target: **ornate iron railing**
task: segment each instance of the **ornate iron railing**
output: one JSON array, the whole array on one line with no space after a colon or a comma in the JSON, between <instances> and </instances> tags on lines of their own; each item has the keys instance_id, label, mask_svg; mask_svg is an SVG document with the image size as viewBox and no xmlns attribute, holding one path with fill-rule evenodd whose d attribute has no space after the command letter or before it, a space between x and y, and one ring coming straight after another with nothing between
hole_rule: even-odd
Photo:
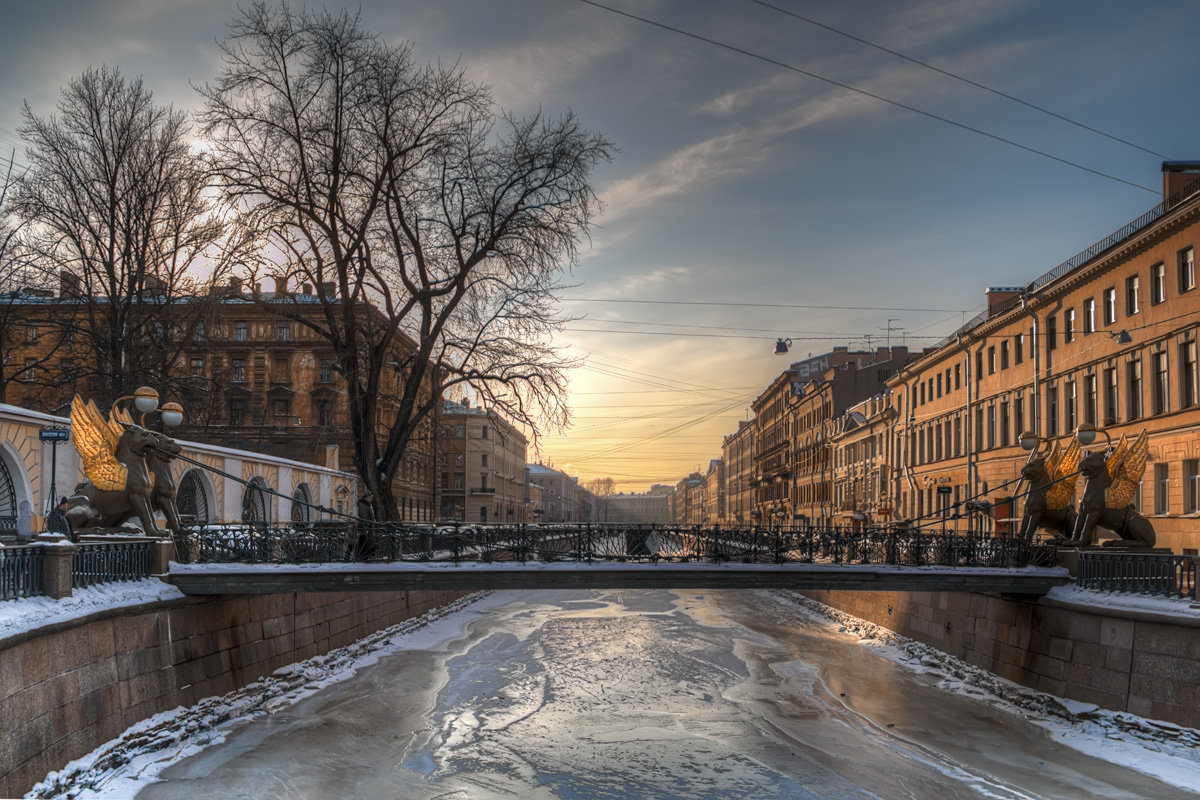
<instances>
[{"instance_id":1,"label":"ornate iron railing","mask_svg":"<svg viewBox=\"0 0 1200 800\"><path fill-rule=\"evenodd\" d=\"M1056 562L1056 547L982 533L953 534L882 528L848 529L805 527L783 528L736 528L641 525L478 526L446 527L385 525L359 526L324 525L263 528L247 526L194 529L180 541L181 557L195 562L292 563L431 561L458 563L469 561L553 561L806 563L889 564L912 566L1000 567L1053 566Z\"/></svg>"},{"instance_id":2,"label":"ornate iron railing","mask_svg":"<svg viewBox=\"0 0 1200 800\"><path fill-rule=\"evenodd\" d=\"M1169 554L1144 553L1079 553L1076 583L1080 588L1109 592L1127 593L1199 600L1197 577L1198 557Z\"/></svg>"},{"instance_id":3,"label":"ornate iron railing","mask_svg":"<svg viewBox=\"0 0 1200 800\"><path fill-rule=\"evenodd\" d=\"M150 577L151 568L151 542L146 540L137 542L87 543L79 544L73 558L73 587L80 588L110 582L138 580Z\"/></svg>"},{"instance_id":4,"label":"ornate iron railing","mask_svg":"<svg viewBox=\"0 0 1200 800\"><path fill-rule=\"evenodd\" d=\"M43 593L42 585L43 565L43 548L39 546L0 547L0 600L6 600L39 595Z\"/></svg>"}]
</instances>

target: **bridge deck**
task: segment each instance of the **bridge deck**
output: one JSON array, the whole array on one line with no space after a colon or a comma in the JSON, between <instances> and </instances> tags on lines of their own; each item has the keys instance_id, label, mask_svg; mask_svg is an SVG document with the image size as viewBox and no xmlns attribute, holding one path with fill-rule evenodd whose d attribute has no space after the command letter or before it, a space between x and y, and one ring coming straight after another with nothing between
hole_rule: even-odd
<instances>
[{"instance_id":1,"label":"bridge deck","mask_svg":"<svg viewBox=\"0 0 1200 800\"><path fill-rule=\"evenodd\" d=\"M776 588L806 590L957 591L1041 595L1070 580L1063 568L907 567L886 565L697 563L499 563L430 564L426 563L267 565L225 564L172 564L170 580L187 595L215 595L342 591L635 588L700 589L749 589Z\"/></svg>"}]
</instances>

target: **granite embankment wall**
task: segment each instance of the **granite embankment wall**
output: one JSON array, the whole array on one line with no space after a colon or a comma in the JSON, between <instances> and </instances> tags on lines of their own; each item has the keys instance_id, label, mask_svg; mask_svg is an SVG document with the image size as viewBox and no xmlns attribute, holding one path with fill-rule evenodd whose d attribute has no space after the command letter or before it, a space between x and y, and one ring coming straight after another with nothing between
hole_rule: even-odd
<instances>
[{"instance_id":1,"label":"granite embankment wall","mask_svg":"<svg viewBox=\"0 0 1200 800\"><path fill-rule=\"evenodd\" d=\"M152 715L242 687L290 663L328 652L376 631L417 616L464 595L460 592L394 592L338 594L287 594L216 598L188 598L100 612L0 640L0 797L19 797L47 774L120 734L124 729Z\"/></svg>"},{"instance_id":2,"label":"granite embankment wall","mask_svg":"<svg viewBox=\"0 0 1200 800\"><path fill-rule=\"evenodd\" d=\"M1200 729L1200 611L1192 618L1060 602L1048 598L1032 601L983 594L920 592L915 593L810 591L805 596L936 648L1020 684L1061 697Z\"/></svg>"}]
</instances>

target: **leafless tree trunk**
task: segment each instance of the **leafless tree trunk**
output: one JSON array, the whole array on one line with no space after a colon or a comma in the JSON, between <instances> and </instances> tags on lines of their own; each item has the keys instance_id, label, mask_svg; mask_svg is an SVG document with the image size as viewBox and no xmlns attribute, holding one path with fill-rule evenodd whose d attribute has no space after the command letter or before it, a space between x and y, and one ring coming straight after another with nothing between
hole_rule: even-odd
<instances>
[{"instance_id":1,"label":"leafless tree trunk","mask_svg":"<svg viewBox=\"0 0 1200 800\"><path fill-rule=\"evenodd\" d=\"M71 309L67 356L60 359L65 377L89 387L98 398L113 399L145 382L168 394L179 393L183 352L205 334L208 286L217 281L233 256L226 215L209 199L210 173L202 157L189 151L190 133L185 113L155 104L140 79L126 80L115 68L90 68L66 86L56 116L38 117L26 103L19 134L26 143L30 167L16 184L12 209L24 226L18 238L25 257L62 282L62 309Z\"/></svg>"},{"instance_id":2,"label":"leafless tree trunk","mask_svg":"<svg viewBox=\"0 0 1200 800\"><path fill-rule=\"evenodd\" d=\"M585 131L574 117L517 119L498 113L485 89L469 83L458 68L414 65L408 45L394 46L364 32L353 14L293 10L256 2L236 18L224 46L221 78L201 90L207 102L203 117L228 197L242 205L269 245L260 270L314 287L315 296L296 295L296 306L282 310L330 344L347 387L357 470L376 499L376 514L396 515L391 482L407 450L429 426L443 389L467 382L499 412L531 428L535 420L565 421L563 369L569 364L549 339L562 323L553 298L561 273L573 260L598 204L588 180L595 165L611 156L611 144L601 136ZM316 299L322 314L305 314L299 303ZM381 394L394 386L397 396L381 404Z\"/></svg>"}]
</instances>

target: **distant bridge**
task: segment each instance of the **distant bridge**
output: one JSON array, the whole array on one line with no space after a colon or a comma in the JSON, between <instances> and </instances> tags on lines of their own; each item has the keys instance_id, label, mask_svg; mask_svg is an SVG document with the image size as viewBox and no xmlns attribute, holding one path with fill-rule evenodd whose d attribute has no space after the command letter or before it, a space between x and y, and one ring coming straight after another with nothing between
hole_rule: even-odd
<instances>
[{"instance_id":1,"label":"distant bridge","mask_svg":"<svg viewBox=\"0 0 1200 800\"><path fill-rule=\"evenodd\" d=\"M172 564L171 579L187 595L332 591L627 588L740 589L772 588L913 591L966 591L1040 595L1068 581L1067 571L1056 566L1055 547L977 533L961 535L896 529L776 528L718 528L606 525L457 527L375 525L369 528L328 526L248 527L195 530L179 542L181 563Z\"/></svg>"}]
</instances>

